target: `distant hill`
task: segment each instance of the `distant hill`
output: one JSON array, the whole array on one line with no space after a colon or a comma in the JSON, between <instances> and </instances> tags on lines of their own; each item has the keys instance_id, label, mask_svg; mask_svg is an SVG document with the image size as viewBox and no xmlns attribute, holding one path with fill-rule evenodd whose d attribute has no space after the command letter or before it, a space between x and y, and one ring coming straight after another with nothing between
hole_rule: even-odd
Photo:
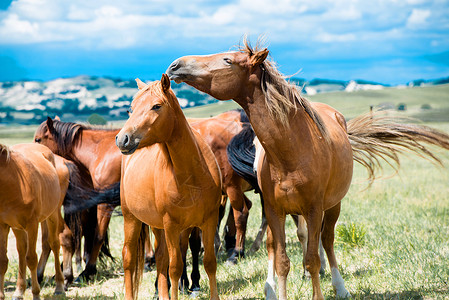
<instances>
[{"instance_id":1,"label":"distant hill","mask_svg":"<svg viewBox=\"0 0 449 300\"><path fill-rule=\"evenodd\" d=\"M117 120L126 118L128 108L138 88L134 80L105 77L82 76L67 78L61 78L45 82L37 81L24 81L0 82L0 123L15 123L28 124L39 123L47 117L56 115L63 116L65 120L78 120L94 113L100 114L110 120ZM322 79L314 79L310 81L299 78L291 78L290 82L296 84L304 94L311 95L326 92L342 91L351 92L361 90L378 90L387 87L389 85L361 80L345 81ZM185 108L194 107L217 102L217 100L185 84L173 84L172 87L179 100L181 107ZM448 83L449 77L430 81L418 80L410 82L407 86L424 86Z\"/></svg>"}]
</instances>

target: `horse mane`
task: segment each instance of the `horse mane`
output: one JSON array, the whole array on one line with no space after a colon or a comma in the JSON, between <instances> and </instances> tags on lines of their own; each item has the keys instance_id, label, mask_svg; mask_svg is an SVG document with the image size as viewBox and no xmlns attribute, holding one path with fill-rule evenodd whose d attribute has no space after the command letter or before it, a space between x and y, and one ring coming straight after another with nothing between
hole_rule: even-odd
<instances>
[{"instance_id":1,"label":"horse mane","mask_svg":"<svg viewBox=\"0 0 449 300\"><path fill-rule=\"evenodd\" d=\"M262 70L261 83L261 87L265 97L265 102L271 118L278 121L286 127L289 127L289 116L291 111L297 111L298 106L302 107L316 125L323 137L327 138L328 134L324 123L317 111L313 108L308 100L300 95L300 92L296 86L286 81L287 77L279 72L274 62L265 59L263 63L260 65ZM243 44L245 45L240 47L240 51L251 56L260 50L260 45L258 44L254 49L250 44L245 37Z\"/></svg>"},{"instance_id":2,"label":"horse mane","mask_svg":"<svg viewBox=\"0 0 449 300\"><path fill-rule=\"evenodd\" d=\"M51 132L58 146L58 151L61 156L64 156L70 153L73 147L77 144L79 140L78 138L84 129L89 129L84 125L80 124L71 122L65 122L57 120L53 120L53 126L54 130Z\"/></svg>"}]
</instances>

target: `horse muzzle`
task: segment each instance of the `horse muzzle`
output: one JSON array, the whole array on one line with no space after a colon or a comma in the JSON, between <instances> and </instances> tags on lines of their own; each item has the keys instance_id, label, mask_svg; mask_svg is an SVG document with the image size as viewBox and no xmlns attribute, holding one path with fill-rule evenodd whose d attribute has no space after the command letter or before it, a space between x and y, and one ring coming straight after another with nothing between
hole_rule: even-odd
<instances>
[{"instance_id":1,"label":"horse muzzle","mask_svg":"<svg viewBox=\"0 0 449 300\"><path fill-rule=\"evenodd\" d=\"M118 133L116 137L116 144L122 153L122 154L129 155L135 152L139 145L140 141L140 139L133 139L126 133L121 134L121 132Z\"/></svg>"}]
</instances>

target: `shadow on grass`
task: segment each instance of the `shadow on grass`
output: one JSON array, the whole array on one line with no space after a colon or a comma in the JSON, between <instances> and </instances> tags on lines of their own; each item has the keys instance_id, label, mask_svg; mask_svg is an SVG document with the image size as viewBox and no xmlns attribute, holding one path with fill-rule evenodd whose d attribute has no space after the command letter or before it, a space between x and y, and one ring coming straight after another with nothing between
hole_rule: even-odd
<instances>
[{"instance_id":1,"label":"shadow on grass","mask_svg":"<svg viewBox=\"0 0 449 300\"><path fill-rule=\"evenodd\" d=\"M439 289L429 289L413 290L398 292L392 292L388 291L384 293L376 293L369 290L363 291L353 294L351 299L361 299L365 300L376 299L412 299L417 300L434 298L439 299L445 299L449 293L449 289ZM332 291L324 296L328 299L335 299L335 295Z\"/></svg>"}]
</instances>

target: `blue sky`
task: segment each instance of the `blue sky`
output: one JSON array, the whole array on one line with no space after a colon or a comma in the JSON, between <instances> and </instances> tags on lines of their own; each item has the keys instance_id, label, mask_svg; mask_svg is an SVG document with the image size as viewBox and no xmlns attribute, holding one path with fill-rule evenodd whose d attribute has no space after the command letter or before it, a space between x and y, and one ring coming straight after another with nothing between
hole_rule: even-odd
<instances>
[{"instance_id":1,"label":"blue sky","mask_svg":"<svg viewBox=\"0 0 449 300\"><path fill-rule=\"evenodd\" d=\"M392 84L400 84L415 79L429 79L449 76L449 0L308 0L276 0L238 0L234 1L178 0L135 1L123 0L13 0L0 0L0 80L16 80L25 78L44 80L83 74L100 76L104 75L125 78L158 79L172 61L180 56L192 54L207 54L228 51L240 42L245 34L255 43L259 35L264 35L272 59L277 62L281 71L285 74L308 79L323 78L346 80L363 79Z\"/></svg>"}]
</instances>

